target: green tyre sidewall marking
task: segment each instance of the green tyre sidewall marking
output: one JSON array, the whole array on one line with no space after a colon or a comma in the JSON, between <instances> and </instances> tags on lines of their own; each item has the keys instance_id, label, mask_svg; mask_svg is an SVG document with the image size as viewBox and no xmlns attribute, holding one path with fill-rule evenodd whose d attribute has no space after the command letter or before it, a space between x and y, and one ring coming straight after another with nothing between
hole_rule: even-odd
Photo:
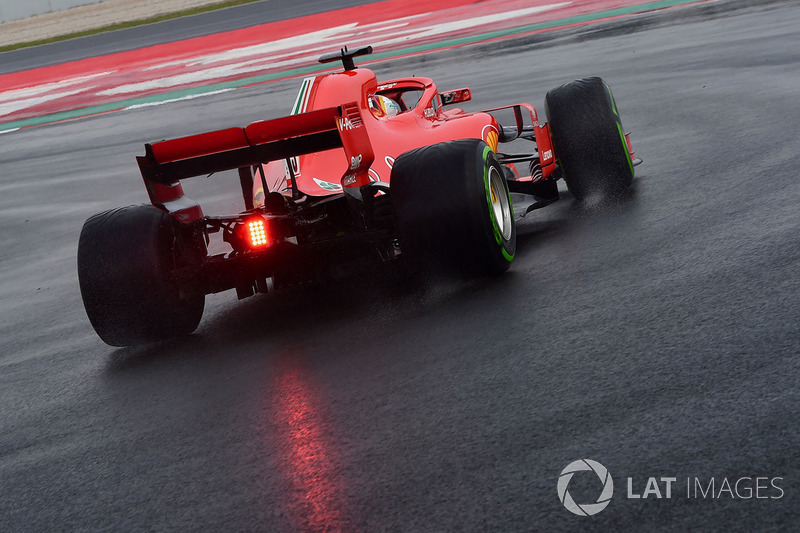
<instances>
[{"instance_id":1,"label":"green tyre sidewall marking","mask_svg":"<svg viewBox=\"0 0 800 533\"><path fill-rule=\"evenodd\" d=\"M512 262L516 254L509 254L504 245L502 234L495 216L491 198L491 185L489 182L489 170L491 163L488 158L492 151L490 147L486 146L482 154L483 168L483 178L488 210L492 225L492 229L495 240L498 245L503 256L508 262ZM508 194L509 208L511 212L511 217L512 225L514 218L513 209L510 196L510 191Z\"/></svg>"},{"instance_id":2,"label":"green tyre sidewall marking","mask_svg":"<svg viewBox=\"0 0 800 533\"><path fill-rule=\"evenodd\" d=\"M510 191L507 191L507 195L509 204L510 218L512 224L514 224L514 215L513 204L511 200ZM505 258L510 262L515 258L515 254L508 254L508 253L503 246L501 250ZM516 246L515 249L516 251Z\"/></svg>"},{"instance_id":3,"label":"green tyre sidewall marking","mask_svg":"<svg viewBox=\"0 0 800 533\"><path fill-rule=\"evenodd\" d=\"M487 159L488 154L491 152L491 148L487 146L484 149L482 156L483 166L483 179L489 214L492 224L493 235L497 244L502 246L502 235L497 221L495 215L491 199L491 186L488 175L489 171L490 163Z\"/></svg>"},{"instance_id":4,"label":"green tyre sidewall marking","mask_svg":"<svg viewBox=\"0 0 800 533\"><path fill-rule=\"evenodd\" d=\"M615 116L616 125L618 130L623 148L623 150L627 160L631 175L634 176L635 172L632 160L621 124L621 119L618 112L613 94L608 84L604 83L607 95L610 101L613 115Z\"/></svg>"},{"instance_id":5,"label":"green tyre sidewall marking","mask_svg":"<svg viewBox=\"0 0 800 533\"><path fill-rule=\"evenodd\" d=\"M628 149L624 134L622 128L621 124L618 120L617 126L623 147L624 152L627 160L631 175L632 177L634 174L634 169L633 164L630 153Z\"/></svg>"}]
</instances>

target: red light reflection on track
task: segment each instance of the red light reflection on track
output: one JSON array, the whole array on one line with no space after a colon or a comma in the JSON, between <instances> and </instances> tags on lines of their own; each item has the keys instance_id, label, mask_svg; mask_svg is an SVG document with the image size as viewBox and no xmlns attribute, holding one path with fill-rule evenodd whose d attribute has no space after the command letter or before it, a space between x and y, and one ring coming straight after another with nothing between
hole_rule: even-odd
<instances>
[{"instance_id":1,"label":"red light reflection on track","mask_svg":"<svg viewBox=\"0 0 800 533\"><path fill-rule=\"evenodd\" d=\"M289 488L289 508L297 531L350 531L344 509L344 486L339 470L339 459L332 445L332 438L327 430L329 423L325 418L323 410L324 403L308 376L295 357L284 356L277 362L276 389L277 396L272 399L277 429L276 445L281 455L283 477Z\"/></svg>"}]
</instances>

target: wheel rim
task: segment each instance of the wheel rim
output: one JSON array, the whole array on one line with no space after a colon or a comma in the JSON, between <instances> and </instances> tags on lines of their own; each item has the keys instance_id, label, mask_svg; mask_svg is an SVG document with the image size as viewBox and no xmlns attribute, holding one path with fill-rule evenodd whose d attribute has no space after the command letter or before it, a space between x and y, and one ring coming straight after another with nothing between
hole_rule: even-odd
<instances>
[{"instance_id":1,"label":"wheel rim","mask_svg":"<svg viewBox=\"0 0 800 533\"><path fill-rule=\"evenodd\" d=\"M490 196L493 212L495 222L504 240L509 240L512 232L512 217L511 208L507 192L499 172L494 165L489 168L489 180Z\"/></svg>"}]
</instances>

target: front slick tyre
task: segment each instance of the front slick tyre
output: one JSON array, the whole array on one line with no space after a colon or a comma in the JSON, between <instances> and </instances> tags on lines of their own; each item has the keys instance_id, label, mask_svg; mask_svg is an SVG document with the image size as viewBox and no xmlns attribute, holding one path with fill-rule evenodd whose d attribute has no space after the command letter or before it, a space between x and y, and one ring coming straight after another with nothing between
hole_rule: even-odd
<instances>
[{"instance_id":1,"label":"front slick tyre","mask_svg":"<svg viewBox=\"0 0 800 533\"><path fill-rule=\"evenodd\" d=\"M618 197L632 185L634 170L619 114L610 88L601 78L593 77L567 83L548 92L545 101L545 109L552 137L554 150L569 190L577 200Z\"/></svg>"},{"instance_id":2,"label":"front slick tyre","mask_svg":"<svg viewBox=\"0 0 800 533\"><path fill-rule=\"evenodd\" d=\"M412 259L443 267L448 272L465 275L497 275L507 270L514 258L516 246L516 232L512 207L504 173L493 152L483 141L476 139L463 139L423 147L403 154L396 161L392 169L391 192L403 252Z\"/></svg>"},{"instance_id":3,"label":"front slick tyre","mask_svg":"<svg viewBox=\"0 0 800 533\"><path fill-rule=\"evenodd\" d=\"M201 253L205 254L205 243L162 211L151 205L137 205L110 210L90 217L83 226L78 247L78 272L81 291L86 312L96 332L104 342L112 346L130 346L159 341L188 334L195 330L202 316L204 305L204 294L189 292L178 287L170 277L176 268L198 263Z\"/></svg>"}]
</instances>

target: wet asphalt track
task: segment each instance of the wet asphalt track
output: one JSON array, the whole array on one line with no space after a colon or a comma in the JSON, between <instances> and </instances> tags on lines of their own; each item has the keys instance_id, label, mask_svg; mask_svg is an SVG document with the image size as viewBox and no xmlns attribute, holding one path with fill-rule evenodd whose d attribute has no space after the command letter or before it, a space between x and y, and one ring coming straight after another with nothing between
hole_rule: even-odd
<instances>
[{"instance_id":1,"label":"wet asphalt track","mask_svg":"<svg viewBox=\"0 0 800 533\"><path fill-rule=\"evenodd\" d=\"M610 81L638 154L644 158L632 197L619 207L583 210L568 200L529 216L518 228L520 252L511 272L499 279L439 284L406 292L381 281L292 290L238 302L232 292L212 296L196 335L164 346L115 350L100 343L83 314L75 271L76 242L83 220L95 211L146 200L133 160L143 142L284 114L294 98L297 81L254 87L208 98L20 131L0 137L0 299L0 531L87 530L209 530L512 531L576 529L794 529L800 520L800 461L798 223L800 6L770 7L643 28L602 27L591 39L573 34L543 45L527 41L464 49L375 66L380 76L433 75L443 89L471 85L476 108L526 99L539 106L547 89L574 77L596 73ZM555 483L563 467L583 457L606 465L615 480L615 497L601 515L574 517L559 504ZM686 499L682 479L782 477L783 499ZM626 477L640 494L649 475L678 477L673 499L626 500ZM234 204L221 193L237 184L223 180L208 182L208 204L224 209ZM569 487L576 500L591 501L600 491L583 479Z\"/></svg>"}]
</instances>

